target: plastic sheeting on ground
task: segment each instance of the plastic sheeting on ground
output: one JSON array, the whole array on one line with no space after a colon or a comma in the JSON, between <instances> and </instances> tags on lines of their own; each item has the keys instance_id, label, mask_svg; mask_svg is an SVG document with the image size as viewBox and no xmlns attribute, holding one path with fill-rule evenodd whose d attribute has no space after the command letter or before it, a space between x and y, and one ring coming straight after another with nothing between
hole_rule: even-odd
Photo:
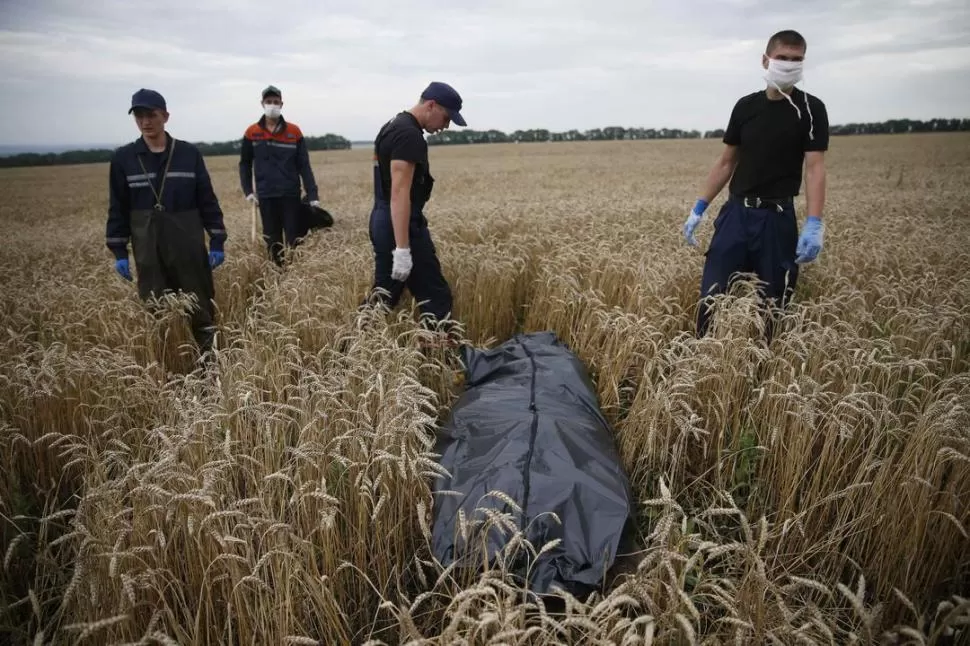
<instances>
[{"instance_id":1,"label":"plastic sheeting on ground","mask_svg":"<svg viewBox=\"0 0 970 646\"><path fill-rule=\"evenodd\" d=\"M489 351L467 347L462 351L466 375L465 389L439 433L437 451L451 476L433 481L435 500L432 533L434 556L444 565L479 566L482 562L481 546L485 538L473 533L464 544L459 519L459 511L472 523L484 521L490 513L509 514L515 527L508 531L494 526L486 534L489 563L500 549L512 553L508 545L515 531L522 531L536 551L555 538L562 541L535 561L523 547L517 550L522 558L512 571L535 593L548 594L554 585L582 597L601 583L613 563L632 509L630 487L615 447L612 430L602 415L585 366L551 331L518 335ZM520 512L491 492L501 491L520 508Z\"/></svg>"}]
</instances>

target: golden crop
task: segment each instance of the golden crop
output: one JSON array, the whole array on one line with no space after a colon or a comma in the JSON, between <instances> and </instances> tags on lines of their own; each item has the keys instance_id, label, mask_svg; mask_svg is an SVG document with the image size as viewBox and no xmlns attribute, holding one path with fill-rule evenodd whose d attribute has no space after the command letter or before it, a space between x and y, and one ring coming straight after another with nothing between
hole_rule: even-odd
<instances>
[{"instance_id":1,"label":"golden crop","mask_svg":"<svg viewBox=\"0 0 970 646\"><path fill-rule=\"evenodd\" d=\"M970 622L970 215L970 135L835 137L829 154L825 246L817 263L803 267L796 298L770 348L764 345L750 284L721 299L713 334L701 341L692 337L703 252L684 246L679 232L720 144L709 141L593 142L431 148L435 192L426 212L468 339L479 345L504 340L518 330L553 329L588 364L638 498L638 553L624 556L593 599L540 608L504 577L501 562L485 573L444 570L432 562L429 546L434 427L460 390L460 363L442 350L425 350L409 309L386 318L356 312L373 276L367 222L371 199L369 149L312 154L324 205L337 219L333 229L314 233L281 274L249 240L249 211L238 187L236 158L207 159L230 233L226 263L216 270L219 335L218 382L190 374L192 339L173 298L167 314L153 318L115 271L103 243L108 174L104 165L4 170L2 176L2 325L0 329L0 549L0 642L46 644L540 644L765 644L934 643ZM705 249L723 193L708 211L697 237Z\"/></svg>"}]
</instances>

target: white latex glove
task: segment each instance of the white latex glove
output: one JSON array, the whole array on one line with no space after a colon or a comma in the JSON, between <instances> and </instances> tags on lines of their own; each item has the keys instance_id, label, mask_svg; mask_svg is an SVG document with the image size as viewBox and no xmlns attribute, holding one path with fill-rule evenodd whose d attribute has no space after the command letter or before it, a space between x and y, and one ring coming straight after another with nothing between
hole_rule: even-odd
<instances>
[{"instance_id":1,"label":"white latex glove","mask_svg":"<svg viewBox=\"0 0 970 646\"><path fill-rule=\"evenodd\" d=\"M393 258L393 262L391 275L392 279L399 281L405 281L409 276L413 266L410 248L395 248L392 253Z\"/></svg>"},{"instance_id":2,"label":"white latex glove","mask_svg":"<svg viewBox=\"0 0 970 646\"><path fill-rule=\"evenodd\" d=\"M316 208L321 208L319 200L314 200L309 202L309 206Z\"/></svg>"},{"instance_id":3,"label":"white latex glove","mask_svg":"<svg viewBox=\"0 0 970 646\"><path fill-rule=\"evenodd\" d=\"M253 203L254 204L258 205L258 200L254 193L251 193L245 197L246 200Z\"/></svg>"}]
</instances>

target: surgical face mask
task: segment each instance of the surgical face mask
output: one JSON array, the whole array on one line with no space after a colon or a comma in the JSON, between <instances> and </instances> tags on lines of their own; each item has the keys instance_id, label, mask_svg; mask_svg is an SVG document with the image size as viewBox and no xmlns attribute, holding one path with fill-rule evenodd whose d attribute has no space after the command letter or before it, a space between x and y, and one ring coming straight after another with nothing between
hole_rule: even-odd
<instances>
[{"instance_id":1,"label":"surgical face mask","mask_svg":"<svg viewBox=\"0 0 970 646\"><path fill-rule=\"evenodd\" d=\"M767 71L765 75L766 80L778 89L785 91L789 90L802 79L803 62L799 61L788 61L773 59L769 59Z\"/></svg>"},{"instance_id":2,"label":"surgical face mask","mask_svg":"<svg viewBox=\"0 0 970 646\"><path fill-rule=\"evenodd\" d=\"M279 117L281 113L281 105L275 104L264 104L264 112L267 117L275 119Z\"/></svg>"}]
</instances>

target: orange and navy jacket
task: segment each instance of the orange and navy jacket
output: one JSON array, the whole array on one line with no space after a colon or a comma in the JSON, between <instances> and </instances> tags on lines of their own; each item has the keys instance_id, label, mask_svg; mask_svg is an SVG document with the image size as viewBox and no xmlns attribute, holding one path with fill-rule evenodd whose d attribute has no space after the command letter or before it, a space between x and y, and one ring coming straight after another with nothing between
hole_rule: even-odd
<instances>
[{"instance_id":1,"label":"orange and navy jacket","mask_svg":"<svg viewBox=\"0 0 970 646\"><path fill-rule=\"evenodd\" d=\"M244 196L254 192L258 198L268 198L288 196L301 197L301 178L309 201L319 200L318 190L310 163L306 143L301 130L295 123L287 122L281 117L274 133L267 129L265 116L248 127L242 140L239 167L240 181ZM255 173L255 191L252 183Z\"/></svg>"}]
</instances>

